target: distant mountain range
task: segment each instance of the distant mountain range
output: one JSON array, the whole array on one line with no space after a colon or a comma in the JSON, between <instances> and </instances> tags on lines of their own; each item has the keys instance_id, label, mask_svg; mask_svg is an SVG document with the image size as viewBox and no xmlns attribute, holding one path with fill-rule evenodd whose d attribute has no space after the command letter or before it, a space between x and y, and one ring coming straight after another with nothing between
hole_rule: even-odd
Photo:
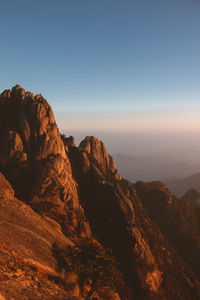
<instances>
[{"instance_id":1,"label":"distant mountain range","mask_svg":"<svg viewBox=\"0 0 200 300\"><path fill-rule=\"evenodd\" d=\"M192 189L196 189L199 193L200 191L200 173L198 173L182 178L174 178L165 181L166 184L172 193L173 193L180 197L181 196L183 196L186 192L187 190Z\"/></svg>"},{"instance_id":2,"label":"distant mountain range","mask_svg":"<svg viewBox=\"0 0 200 300\"><path fill-rule=\"evenodd\" d=\"M125 178L133 182L140 180L145 181L159 180L165 182L170 190L172 192L179 196L183 195L187 190L187 189L194 188L200 191L200 163L195 162L195 158L185 161L182 152L179 156L178 153L159 153L153 155L147 156L143 156L139 157L126 155L122 154L114 154L113 156L120 174Z\"/></svg>"}]
</instances>

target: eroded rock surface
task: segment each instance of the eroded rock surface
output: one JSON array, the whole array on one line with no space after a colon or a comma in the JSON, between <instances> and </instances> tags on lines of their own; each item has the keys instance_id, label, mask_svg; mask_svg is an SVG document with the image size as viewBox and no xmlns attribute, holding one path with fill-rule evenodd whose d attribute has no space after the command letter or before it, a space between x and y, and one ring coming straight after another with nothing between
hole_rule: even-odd
<instances>
[{"instance_id":1,"label":"eroded rock surface","mask_svg":"<svg viewBox=\"0 0 200 300\"><path fill-rule=\"evenodd\" d=\"M164 299L176 299L177 289L181 291L181 299L186 299L192 295L195 299L199 292L199 284L194 275L188 271L184 264L173 251L165 240L161 232L152 223L145 211L133 185L127 181L122 179L116 180L109 168L102 168L98 162L101 155L91 154L90 143L86 142L86 145L78 148L74 147L69 153L73 173L78 183L82 202L87 216L90 222L92 230L98 240L106 247L110 247L120 263L121 269L125 275L130 286L138 288L133 288L134 294L138 295L139 299ZM157 182L155 185L158 189L158 198L163 189L167 195L166 200L167 205L171 205L173 201L173 197L162 184ZM195 287L198 291L193 293L190 281L184 278L192 278L195 283ZM180 277L184 282L184 287L180 282ZM96 142L95 145L100 145L100 142ZM99 147L95 146L95 149Z\"/></svg>"},{"instance_id":2,"label":"eroded rock surface","mask_svg":"<svg viewBox=\"0 0 200 300\"><path fill-rule=\"evenodd\" d=\"M117 171L115 163L112 157L109 155L105 146L104 143L97 138L93 136L88 136L80 143L79 148L83 150L89 154L98 164L104 171L111 171L114 175L115 173L115 179L119 179L120 177Z\"/></svg>"},{"instance_id":3,"label":"eroded rock surface","mask_svg":"<svg viewBox=\"0 0 200 300\"><path fill-rule=\"evenodd\" d=\"M163 233L169 240L178 253L178 255L188 262L197 275L200 276L200 261L198 253L200 252L200 237L197 231L194 230L191 225L187 220L186 213L180 209L180 202L175 196L170 193L165 184L158 182L137 182L135 185L138 194L145 208L150 216L159 227ZM195 216L193 214L193 219Z\"/></svg>"},{"instance_id":4,"label":"eroded rock surface","mask_svg":"<svg viewBox=\"0 0 200 300\"><path fill-rule=\"evenodd\" d=\"M113 299L129 300L200 299L199 246L199 237L197 232L192 232L192 224L184 213L177 199L167 189L161 182L131 184L119 176L114 161L101 141L94 137L87 137L76 148L73 136L67 137L60 134L55 121L51 107L41 95L34 95L17 85L11 90L5 90L0 96L0 178L0 234L1 240L0 251L1 275L0 297L27 299L71 299L92 298L108 300ZM106 271L110 274L105 282L104 276Z\"/></svg>"},{"instance_id":5,"label":"eroded rock surface","mask_svg":"<svg viewBox=\"0 0 200 300\"><path fill-rule=\"evenodd\" d=\"M58 221L61 225L65 233L71 235L79 233L86 236L90 234L89 226L84 216L83 210L79 203L76 183L72 176L71 166L64 145L57 127L51 107L41 95L34 96L31 92L26 92L18 84L10 91L4 91L0 96L0 168L6 175L14 187L18 197L28 203L39 212L47 215ZM83 220L81 225L76 215L83 215Z\"/></svg>"},{"instance_id":6,"label":"eroded rock surface","mask_svg":"<svg viewBox=\"0 0 200 300\"><path fill-rule=\"evenodd\" d=\"M193 189L190 189L181 197L177 203L177 205L179 209L185 217L189 223L192 227L193 230L200 235L200 194L197 190Z\"/></svg>"}]
</instances>

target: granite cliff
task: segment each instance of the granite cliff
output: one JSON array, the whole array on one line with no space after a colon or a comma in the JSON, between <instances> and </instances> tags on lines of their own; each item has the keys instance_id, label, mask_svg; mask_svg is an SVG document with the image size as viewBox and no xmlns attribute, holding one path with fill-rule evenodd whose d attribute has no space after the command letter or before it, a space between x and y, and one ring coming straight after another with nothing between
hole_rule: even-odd
<instances>
[{"instance_id":1,"label":"granite cliff","mask_svg":"<svg viewBox=\"0 0 200 300\"><path fill-rule=\"evenodd\" d=\"M113 158L109 155L103 142L92 136L84 139L79 146L75 146L74 138L60 134L51 107L41 95L34 95L17 85L11 90L5 90L0 96L0 210L1 219L0 230L2 243L0 247L0 258L2 269L0 293L6 299L73 299L128 299L200 299L200 263L197 256L200 249L200 239L198 233L192 233L192 226L180 208L178 202L162 183L138 183L134 185L122 178L118 172ZM197 264L189 257L189 249L183 250L188 242Z\"/></svg>"},{"instance_id":2,"label":"granite cliff","mask_svg":"<svg viewBox=\"0 0 200 300\"><path fill-rule=\"evenodd\" d=\"M28 203L36 210L57 220L61 225L64 232L73 235L75 231L79 231L80 235L89 235L90 228L87 222L79 223L76 216L79 214L84 216L83 210L79 203L76 183L72 176L72 172L70 163L50 106L44 98L40 95L35 96L31 93L27 92L18 85L10 91L4 91L0 97L0 137L1 141L0 148L0 166L7 178L15 189L16 196Z\"/></svg>"}]
</instances>

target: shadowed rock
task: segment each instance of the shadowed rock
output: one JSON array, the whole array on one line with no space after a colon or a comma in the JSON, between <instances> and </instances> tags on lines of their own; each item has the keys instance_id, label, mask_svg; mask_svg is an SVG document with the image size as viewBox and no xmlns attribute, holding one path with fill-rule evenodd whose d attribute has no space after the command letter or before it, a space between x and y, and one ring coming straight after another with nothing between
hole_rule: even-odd
<instances>
[{"instance_id":1,"label":"shadowed rock","mask_svg":"<svg viewBox=\"0 0 200 300\"><path fill-rule=\"evenodd\" d=\"M180 208L180 202L175 196L170 193L165 184L158 182L137 182L134 186L143 204L149 215L153 220L159 227L163 233L169 240L178 253L178 255L188 262L199 278L200 276L200 259L198 253L200 253L200 237L198 233L193 229L191 225L187 220L186 214Z\"/></svg>"}]
</instances>

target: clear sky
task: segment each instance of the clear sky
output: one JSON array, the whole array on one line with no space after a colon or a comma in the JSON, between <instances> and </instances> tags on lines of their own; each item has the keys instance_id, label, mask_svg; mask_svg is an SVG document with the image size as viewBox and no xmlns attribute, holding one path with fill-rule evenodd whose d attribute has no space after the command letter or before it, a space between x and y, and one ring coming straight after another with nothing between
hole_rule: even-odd
<instances>
[{"instance_id":1,"label":"clear sky","mask_svg":"<svg viewBox=\"0 0 200 300\"><path fill-rule=\"evenodd\" d=\"M108 130L147 130L152 129L171 130L200 129L200 0L69 0L0 0L0 35L1 39L0 54L0 89L10 88L17 83L26 89L38 93L42 93L53 107L59 126L63 130L73 131L78 130Z\"/></svg>"}]
</instances>

